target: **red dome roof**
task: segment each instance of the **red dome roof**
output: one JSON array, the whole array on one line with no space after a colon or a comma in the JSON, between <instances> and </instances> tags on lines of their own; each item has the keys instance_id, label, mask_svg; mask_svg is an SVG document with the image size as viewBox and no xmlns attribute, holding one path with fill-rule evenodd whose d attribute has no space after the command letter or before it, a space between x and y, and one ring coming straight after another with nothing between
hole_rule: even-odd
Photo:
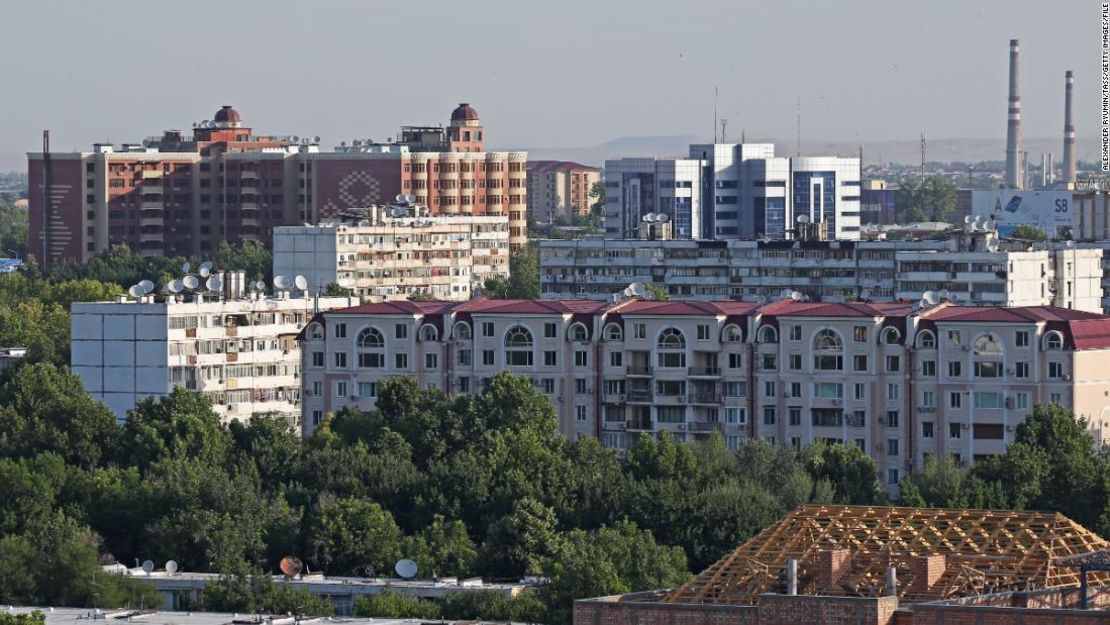
<instances>
[{"instance_id":1,"label":"red dome roof","mask_svg":"<svg viewBox=\"0 0 1110 625\"><path fill-rule=\"evenodd\" d=\"M460 103L458 107L451 113L451 121L475 121L479 119L477 112L467 103Z\"/></svg>"},{"instance_id":2,"label":"red dome roof","mask_svg":"<svg viewBox=\"0 0 1110 625\"><path fill-rule=\"evenodd\" d=\"M240 122L241 120L240 114L230 105L223 105L221 109L216 112L213 119L217 122Z\"/></svg>"}]
</instances>

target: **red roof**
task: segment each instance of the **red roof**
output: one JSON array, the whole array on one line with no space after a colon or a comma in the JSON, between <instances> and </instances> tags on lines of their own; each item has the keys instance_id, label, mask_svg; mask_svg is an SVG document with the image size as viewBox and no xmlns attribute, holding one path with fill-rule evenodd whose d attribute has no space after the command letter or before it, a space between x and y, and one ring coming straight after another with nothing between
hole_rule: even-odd
<instances>
[{"instance_id":1,"label":"red roof","mask_svg":"<svg viewBox=\"0 0 1110 625\"><path fill-rule=\"evenodd\" d=\"M1103 318L1074 321L1068 322L1068 332L1064 333L1069 343L1068 347L1078 350L1089 349L1100 349L1110 347L1110 319Z\"/></svg>"},{"instance_id":2,"label":"red roof","mask_svg":"<svg viewBox=\"0 0 1110 625\"><path fill-rule=\"evenodd\" d=\"M922 317L935 321L986 322L991 323L1027 323L1105 319L1105 315L1051 306L1012 307L969 306L947 306L924 312Z\"/></svg>"},{"instance_id":3,"label":"red roof","mask_svg":"<svg viewBox=\"0 0 1110 625\"><path fill-rule=\"evenodd\" d=\"M479 119L477 112L467 103L460 103L458 107L451 113L451 121L474 121Z\"/></svg>"},{"instance_id":4,"label":"red roof","mask_svg":"<svg viewBox=\"0 0 1110 625\"><path fill-rule=\"evenodd\" d=\"M578 300L510 299L506 300L492 299L476 299L462 304L456 311L460 313L479 314L483 313L506 314L574 314L583 313L594 314L603 312L608 306L608 302L593 300Z\"/></svg>"},{"instance_id":5,"label":"red roof","mask_svg":"<svg viewBox=\"0 0 1110 625\"><path fill-rule=\"evenodd\" d=\"M746 302L726 300L722 301L686 301L682 300L672 301L630 300L616 304L610 312L623 315L679 315L702 316L725 316L750 314L758 308L758 304Z\"/></svg>"},{"instance_id":6,"label":"red roof","mask_svg":"<svg viewBox=\"0 0 1110 625\"><path fill-rule=\"evenodd\" d=\"M240 114L230 105L223 105L221 109L216 112L213 119L217 122L240 122L241 120Z\"/></svg>"},{"instance_id":7,"label":"red roof","mask_svg":"<svg viewBox=\"0 0 1110 625\"><path fill-rule=\"evenodd\" d=\"M367 304L325 311L327 315L336 314L370 314L387 315L391 314L410 315L420 314L424 315L448 313L452 308L462 305L457 302L433 301L413 301L401 300Z\"/></svg>"},{"instance_id":8,"label":"red roof","mask_svg":"<svg viewBox=\"0 0 1110 625\"><path fill-rule=\"evenodd\" d=\"M571 161L547 160L538 160L534 161L530 160L527 164L527 172L534 172L567 171L579 171L600 172L599 168L586 165Z\"/></svg>"},{"instance_id":9,"label":"red roof","mask_svg":"<svg viewBox=\"0 0 1110 625\"><path fill-rule=\"evenodd\" d=\"M771 303L761 308L760 313L766 316L839 317L862 317L906 316L912 313L912 305L898 302L837 303L819 302L795 302L791 300L784 300Z\"/></svg>"}]
</instances>

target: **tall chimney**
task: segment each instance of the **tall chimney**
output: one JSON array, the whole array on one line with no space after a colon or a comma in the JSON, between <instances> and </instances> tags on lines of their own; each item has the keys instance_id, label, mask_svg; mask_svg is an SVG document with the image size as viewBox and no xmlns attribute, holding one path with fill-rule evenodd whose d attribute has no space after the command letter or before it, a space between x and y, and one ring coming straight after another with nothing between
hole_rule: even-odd
<instances>
[{"instance_id":1,"label":"tall chimney","mask_svg":"<svg viewBox=\"0 0 1110 625\"><path fill-rule=\"evenodd\" d=\"M1005 184L1009 188L1023 188L1024 184L1021 159L1022 155L1022 146L1020 112L1019 77L1019 61L1020 47L1018 39L1011 39L1010 44L1008 118L1006 154Z\"/></svg>"},{"instance_id":2,"label":"tall chimney","mask_svg":"<svg viewBox=\"0 0 1110 625\"><path fill-rule=\"evenodd\" d=\"M1063 182L1066 188L1073 188L1076 180L1076 165L1074 148L1075 138L1075 130L1073 124L1073 100L1074 78L1073 71L1067 70L1065 78L1065 117L1063 155Z\"/></svg>"}]
</instances>

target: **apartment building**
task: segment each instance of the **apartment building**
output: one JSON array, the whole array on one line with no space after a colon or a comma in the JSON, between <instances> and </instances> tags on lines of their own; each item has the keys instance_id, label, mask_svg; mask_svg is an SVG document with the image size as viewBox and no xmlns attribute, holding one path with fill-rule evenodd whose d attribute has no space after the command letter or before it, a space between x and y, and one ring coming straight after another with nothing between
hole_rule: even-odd
<instances>
[{"instance_id":1,"label":"apartment building","mask_svg":"<svg viewBox=\"0 0 1110 625\"><path fill-rule=\"evenodd\" d=\"M277 227L274 231L273 275L304 275L312 292L320 292L332 283L351 289L364 300L375 301L402 299L417 295L444 300L468 300L490 276L509 277L509 226L506 216L426 216L423 206L393 205L348 212L344 221L315 225Z\"/></svg>"},{"instance_id":2,"label":"apartment building","mask_svg":"<svg viewBox=\"0 0 1110 625\"><path fill-rule=\"evenodd\" d=\"M609 299L632 282L653 283L666 289L672 297L685 299L765 301L779 297L784 290L799 291L812 301L840 302L858 300L918 300L926 290L946 291L951 299L970 305L1051 305L1100 313L1110 302L1109 280L1102 249L1056 245L1047 249L1010 251L988 243L989 232L966 233L949 241L698 240L543 240L539 242L541 296L545 298Z\"/></svg>"},{"instance_id":3,"label":"apartment building","mask_svg":"<svg viewBox=\"0 0 1110 625\"><path fill-rule=\"evenodd\" d=\"M635 224L647 213L665 213L675 222L675 238L699 239L768 238L778 240L795 238L796 224L802 221L820 225L830 239L858 240L860 230L860 164L857 158L821 157L774 157L774 144L690 144L688 157L679 159L627 158L608 160L605 165L606 211L606 237L617 239L634 236Z\"/></svg>"},{"instance_id":4,"label":"apartment building","mask_svg":"<svg viewBox=\"0 0 1110 625\"><path fill-rule=\"evenodd\" d=\"M46 141L42 152L28 153L29 185L29 250L42 264L80 260L119 243L146 255L193 255L211 252L221 240L251 240L270 245L275 226L327 222L345 210L391 201L397 194L412 194L434 214L507 216L510 224L510 243L515 250L527 243L526 152L485 152L484 128L475 109L465 102L454 109L448 126L403 126L395 142L345 141L333 151L321 151L318 138L256 135L232 106L223 106L211 119L195 123L192 131L170 130L139 143L118 145L96 144L91 152L51 152Z\"/></svg>"},{"instance_id":5,"label":"apartment building","mask_svg":"<svg viewBox=\"0 0 1110 625\"><path fill-rule=\"evenodd\" d=\"M221 294L199 293L187 296L121 298L113 302L75 302L71 308L71 370L80 377L86 390L97 400L105 402L121 422L141 398L167 396L177 385L210 398L214 409L225 421L248 418L255 413L283 417L296 427L300 427L301 361L296 335L316 312L333 308L346 307L357 301L346 297L289 297L288 292L269 297L259 294ZM243 284L229 279L228 284Z\"/></svg>"},{"instance_id":6,"label":"apartment building","mask_svg":"<svg viewBox=\"0 0 1110 625\"><path fill-rule=\"evenodd\" d=\"M927 455L949 455L964 463L1003 451L1020 423L1036 404L1060 403L1088 420L1093 435L1101 442L1110 419L1110 316L1053 307L994 307L884 303L823 303L782 300L763 305L736 301L645 301L633 299L610 304L592 300L476 300L469 302L390 302L329 311L316 316L300 336L304 361L304 432L309 435L327 414L347 406L370 409L382 380L405 375L450 393L479 392L488 378L503 370L528 377L556 406L561 432L569 437L597 436L607 448L627 449L641 433L671 432L680 440L694 441L720 431L730 448L754 436L794 447L821 439L859 446L876 459L883 481L892 486L910 470L921 467Z\"/></svg>"},{"instance_id":7,"label":"apartment building","mask_svg":"<svg viewBox=\"0 0 1110 625\"><path fill-rule=\"evenodd\" d=\"M601 171L597 168L568 161L541 160L527 162L527 182L528 214L536 221L549 223L559 217L566 219L586 217L590 213L593 203L600 200L590 195L594 185L600 181Z\"/></svg>"}]
</instances>

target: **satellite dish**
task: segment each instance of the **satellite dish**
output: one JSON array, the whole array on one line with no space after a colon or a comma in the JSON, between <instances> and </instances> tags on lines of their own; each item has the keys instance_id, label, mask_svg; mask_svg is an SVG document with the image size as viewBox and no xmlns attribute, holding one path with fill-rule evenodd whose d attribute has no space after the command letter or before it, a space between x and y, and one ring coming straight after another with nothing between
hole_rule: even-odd
<instances>
[{"instance_id":1,"label":"satellite dish","mask_svg":"<svg viewBox=\"0 0 1110 625\"><path fill-rule=\"evenodd\" d=\"M668 214L664 213L661 213L657 214L657 220L661 223L665 223L669 221L670 220L670 216Z\"/></svg>"},{"instance_id":2,"label":"satellite dish","mask_svg":"<svg viewBox=\"0 0 1110 625\"><path fill-rule=\"evenodd\" d=\"M810 222L810 217L806 214L799 214L796 219L797 223L806 224Z\"/></svg>"},{"instance_id":3,"label":"satellite dish","mask_svg":"<svg viewBox=\"0 0 1110 625\"><path fill-rule=\"evenodd\" d=\"M166 285L170 293L180 293L184 288L182 281L177 278Z\"/></svg>"},{"instance_id":4,"label":"satellite dish","mask_svg":"<svg viewBox=\"0 0 1110 625\"><path fill-rule=\"evenodd\" d=\"M302 275L297 275L294 279L294 284L297 289L301 291L307 291L308 283L306 278Z\"/></svg>"},{"instance_id":5,"label":"satellite dish","mask_svg":"<svg viewBox=\"0 0 1110 625\"><path fill-rule=\"evenodd\" d=\"M935 295L938 297L942 300L947 300L950 296L950 292L946 289L944 289L940 291Z\"/></svg>"},{"instance_id":6,"label":"satellite dish","mask_svg":"<svg viewBox=\"0 0 1110 625\"><path fill-rule=\"evenodd\" d=\"M938 295L936 292L930 290L924 292L922 296L922 301L931 306L936 304L939 300Z\"/></svg>"},{"instance_id":7,"label":"satellite dish","mask_svg":"<svg viewBox=\"0 0 1110 625\"><path fill-rule=\"evenodd\" d=\"M299 142L300 138L299 136L295 135L291 138L294 143Z\"/></svg>"},{"instance_id":8,"label":"satellite dish","mask_svg":"<svg viewBox=\"0 0 1110 625\"><path fill-rule=\"evenodd\" d=\"M634 295L632 291L631 287L627 287L622 291L622 295L625 297L631 297Z\"/></svg>"},{"instance_id":9,"label":"satellite dish","mask_svg":"<svg viewBox=\"0 0 1110 625\"><path fill-rule=\"evenodd\" d=\"M223 284L223 280L218 276L213 275L208 277L205 283L206 289L210 291L218 291L222 290Z\"/></svg>"},{"instance_id":10,"label":"satellite dish","mask_svg":"<svg viewBox=\"0 0 1110 625\"><path fill-rule=\"evenodd\" d=\"M172 560L168 560L165 565L165 571L170 574L175 574L178 570L178 565L176 561Z\"/></svg>"},{"instance_id":11,"label":"satellite dish","mask_svg":"<svg viewBox=\"0 0 1110 625\"><path fill-rule=\"evenodd\" d=\"M651 213L647 213L643 215L642 214L641 221L646 223L651 221Z\"/></svg>"},{"instance_id":12,"label":"satellite dish","mask_svg":"<svg viewBox=\"0 0 1110 625\"><path fill-rule=\"evenodd\" d=\"M966 225L971 223L973 219L971 215L966 215L963 219L964 224Z\"/></svg>"},{"instance_id":13,"label":"satellite dish","mask_svg":"<svg viewBox=\"0 0 1110 625\"><path fill-rule=\"evenodd\" d=\"M860 299L865 300L869 300L871 297L871 292L870 290L865 288L865 289L861 290L860 295Z\"/></svg>"},{"instance_id":14,"label":"satellite dish","mask_svg":"<svg viewBox=\"0 0 1110 625\"><path fill-rule=\"evenodd\" d=\"M417 565L413 560L407 559L401 559L395 563L395 570L398 575L403 578L408 579L415 577L418 569Z\"/></svg>"},{"instance_id":15,"label":"satellite dish","mask_svg":"<svg viewBox=\"0 0 1110 625\"><path fill-rule=\"evenodd\" d=\"M395 207L390 210L390 215L395 218L399 218L404 217L407 213L406 209L399 207Z\"/></svg>"},{"instance_id":16,"label":"satellite dish","mask_svg":"<svg viewBox=\"0 0 1110 625\"><path fill-rule=\"evenodd\" d=\"M189 273L189 270L190 272L192 266L189 262L185 262L182 266L182 272L185 273Z\"/></svg>"},{"instance_id":17,"label":"satellite dish","mask_svg":"<svg viewBox=\"0 0 1110 625\"><path fill-rule=\"evenodd\" d=\"M152 572L155 566L153 561L147 559L142 564L142 570L148 574Z\"/></svg>"},{"instance_id":18,"label":"satellite dish","mask_svg":"<svg viewBox=\"0 0 1110 625\"><path fill-rule=\"evenodd\" d=\"M196 289L199 285L199 278L194 275L186 275L182 280L184 287L191 290Z\"/></svg>"},{"instance_id":19,"label":"satellite dish","mask_svg":"<svg viewBox=\"0 0 1110 625\"><path fill-rule=\"evenodd\" d=\"M286 577L295 577L300 574L303 569L303 563L297 556L290 555L283 558L279 564L279 568Z\"/></svg>"},{"instance_id":20,"label":"satellite dish","mask_svg":"<svg viewBox=\"0 0 1110 625\"><path fill-rule=\"evenodd\" d=\"M406 200L408 203L412 203L416 202L417 198L415 194L409 194L405 196Z\"/></svg>"},{"instance_id":21,"label":"satellite dish","mask_svg":"<svg viewBox=\"0 0 1110 625\"><path fill-rule=\"evenodd\" d=\"M211 261L205 261L200 265L199 272L201 276L207 276L210 274L213 264Z\"/></svg>"},{"instance_id":22,"label":"satellite dish","mask_svg":"<svg viewBox=\"0 0 1110 625\"><path fill-rule=\"evenodd\" d=\"M646 287L643 283L639 282L634 282L628 287L634 296L639 296L643 295L646 291Z\"/></svg>"},{"instance_id":23,"label":"satellite dish","mask_svg":"<svg viewBox=\"0 0 1110 625\"><path fill-rule=\"evenodd\" d=\"M136 298L140 297L145 294L143 287L140 283L135 285L131 286L128 290L129 295Z\"/></svg>"},{"instance_id":24,"label":"satellite dish","mask_svg":"<svg viewBox=\"0 0 1110 625\"><path fill-rule=\"evenodd\" d=\"M313 143L318 143L321 141L321 137L317 135L313 137Z\"/></svg>"},{"instance_id":25,"label":"satellite dish","mask_svg":"<svg viewBox=\"0 0 1110 625\"><path fill-rule=\"evenodd\" d=\"M790 296L789 296L792 301L796 302L801 301L802 297L801 293L797 291L791 291Z\"/></svg>"},{"instance_id":26,"label":"satellite dish","mask_svg":"<svg viewBox=\"0 0 1110 625\"><path fill-rule=\"evenodd\" d=\"M263 281L258 281L254 283L254 285L255 290L262 291L265 289L265 285Z\"/></svg>"},{"instance_id":27,"label":"satellite dish","mask_svg":"<svg viewBox=\"0 0 1110 625\"><path fill-rule=\"evenodd\" d=\"M794 292L790 289L783 289L780 293L780 297L783 299L791 299Z\"/></svg>"},{"instance_id":28,"label":"satellite dish","mask_svg":"<svg viewBox=\"0 0 1110 625\"><path fill-rule=\"evenodd\" d=\"M152 292L154 289L154 283L149 280L141 280L138 284L143 287L144 294Z\"/></svg>"},{"instance_id":29,"label":"satellite dish","mask_svg":"<svg viewBox=\"0 0 1110 625\"><path fill-rule=\"evenodd\" d=\"M287 277L283 275L276 275L273 279L273 283L276 288L280 290L286 290L289 286L289 282Z\"/></svg>"},{"instance_id":30,"label":"satellite dish","mask_svg":"<svg viewBox=\"0 0 1110 625\"><path fill-rule=\"evenodd\" d=\"M397 194L395 197L395 201L399 203L404 203L406 200L406 195L404 194Z\"/></svg>"}]
</instances>

